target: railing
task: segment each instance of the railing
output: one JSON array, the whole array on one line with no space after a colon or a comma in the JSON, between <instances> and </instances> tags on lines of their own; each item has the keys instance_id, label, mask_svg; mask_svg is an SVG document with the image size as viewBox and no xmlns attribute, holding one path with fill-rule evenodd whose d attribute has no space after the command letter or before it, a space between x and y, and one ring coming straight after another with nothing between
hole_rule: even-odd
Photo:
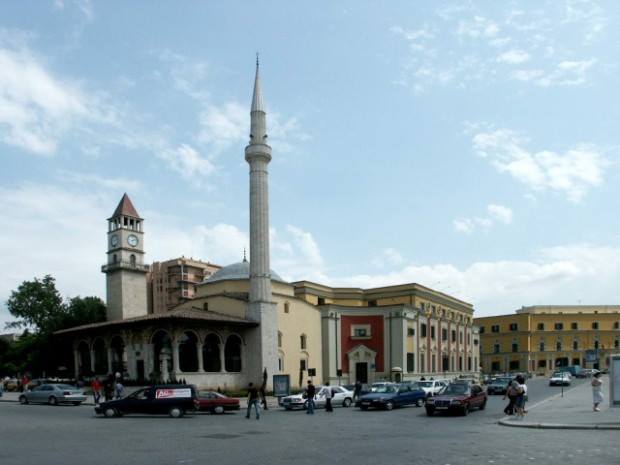
<instances>
[{"instance_id":1,"label":"railing","mask_svg":"<svg viewBox=\"0 0 620 465\"><path fill-rule=\"evenodd\" d=\"M139 264L125 261L121 261L107 264L101 267L102 272L106 272L115 270L120 269L125 269L149 272L149 265Z\"/></svg>"}]
</instances>

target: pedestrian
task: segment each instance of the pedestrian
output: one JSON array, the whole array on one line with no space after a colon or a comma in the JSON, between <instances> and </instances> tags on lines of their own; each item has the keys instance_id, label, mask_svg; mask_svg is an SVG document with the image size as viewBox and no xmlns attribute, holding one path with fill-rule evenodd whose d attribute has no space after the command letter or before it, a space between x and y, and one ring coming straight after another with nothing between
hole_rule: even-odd
<instances>
[{"instance_id":1,"label":"pedestrian","mask_svg":"<svg viewBox=\"0 0 620 465\"><path fill-rule=\"evenodd\" d=\"M330 386L329 382L327 382L326 381L324 390L325 398L326 405L325 406L326 412L333 412L333 408L331 403L333 395L332 389Z\"/></svg>"},{"instance_id":2,"label":"pedestrian","mask_svg":"<svg viewBox=\"0 0 620 465\"><path fill-rule=\"evenodd\" d=\"M505 401L506 397L510 400L509 401L508 405L504 408L504 413L507 415L513 415L514 413L515 408L516 394L514 390L511 381L506 388L506 392L503 398Z\"/></svg>"},{"instance_id":3,"label":"pedestrian","mask_svg":"<svg viewBox=\"0 0 620 465\"><path fill-rule=\"evenodd\" d=\"M525 393L527 388L525 384L525 380L523 376L518 375L513 382L513 387L516 394L515 405L516 414L517 418L522 420L524 416L525 397Z\"/></svg>"},{"instance_id":4,"label":"pedestrian","mask_svg":"<svg viewBox=\"0 0 620 465\"><path fill-rule=\"evenodd\" d=\"M597 412L600 411L599 405L603 402L604 398L602 392L602 380L600 380L601 372L597 372L593 374L593 378L591 382L593 398L593 410Z\"/></svg>"},{"instance_id":5,"label":"pedestrian","mask_svg":"<svg viewBox=\"0 0 620 465\"><path fill-rule=\"evenodd\" d=\"M116 399L120 399L123 397L124 393L124 387L120 379L119 378L116 382L115 387L115 393Z\"/></svg>"},{"instance_id":6,"label":"pedestrian","mask_svg":"<svg viewBox=\"0 0 620 465\"><path fill-rule=\"evenodd\" d=\"M248 397L247 404L246 419L249 419L250 417L252 406L254 406L256 415L256 419L259 420L260 416L259 403L259 393L256 387L250 382L248 385Z\"/></svg>"},{"instance_id":7,"label":"pedestrian","mask_svg":"<svg viewBox=\"0 0 620 465\"><path fill-rule=\"evenodd\" d=\"M311 380L308 380L307 385L306 391L307 399L307 414L314 414L314 410L315 406L314 404L314 400L316 393L316 389Z\"/></svg>"},{"instance_id":8,"label":"pedestrian","mask_svg":"<svg viewBox=\"0 0 620 465\"><path fill-rule=\"evenodd\" d=\"M361 381L357 380L354 387L354 396L353 394L354 401L360 400L359 399L362 389L362 385Z\"/></svg>"},{"instance_id":9,"label":"pedestrian","mask_svg":"<svg viewBox=\"0 0 620 465\"><path fill-rule=\"evenodd\" d=\"M91 386L93 394L95 404L99 404L99 403L101 396L101 391L102 387L101 382L100 382L98 377L96 377L91 381Z\"/></svg>"},{"instance_id":10,"label":"pedestrian","mask_svg":"<svg viewBox=\"0 0 620 465\"><path fill-rule=\"evenodd\" d=\"M112 375L110 375L105 383L103 388L105 401L109 401L113 400L114 394L114 380Z\"/></svg>"}]
</instances>

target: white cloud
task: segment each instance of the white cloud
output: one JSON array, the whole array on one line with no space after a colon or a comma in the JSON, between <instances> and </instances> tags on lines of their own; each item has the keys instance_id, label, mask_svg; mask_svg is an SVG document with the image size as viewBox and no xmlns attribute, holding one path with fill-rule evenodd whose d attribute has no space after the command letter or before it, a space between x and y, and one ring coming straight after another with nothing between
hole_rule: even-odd
<instances>
[{"instance_id":1,"label":"white cloud","mask_svg":"<svg viewBox=\"0 0 620 465\"><path fill-rule=\"evenodd\" d=\"M497 61L500 62L510 64L518 64L523 63L529 61L530 57L529 53L522 50L518 50L510 50L503 53L498 56Z\"/></svg>"},{"instance_id":2,"label":"white cloud","mask_svg":"<svg viewBox=\"0 0 620 465\"><path fill-rule=\"evenodd\" d=\"M204 143L227 147L229 145L242 142L249 138L249 111L247 106L242 105L237 102L229 102L220 106L214 105L208 105L206 109L201 113L200 119L201 129L198 136L199 140Z\"/></svg>"},{"instance_id":3,"label":"white cloud","mask_svg":"<svg viewBox=\"0 0 620 465\"><path fill-rule=\"evenodd\" d=\"M487 207L487 217L458 218L453 220L453 225L456 231L466 234L471 234L478 228L490 228L498 222L505 224L509 224L512 223L513 217L513 211L508 207L495 204L489 204Z\"/></svg>"},{"instance_id":4,"label":"white cloud","mask_svg":"<svg viewBox=\"0 0 620 465\"><path fill-rule=\"evenodd\" d=\"M574 244L543 249L536 252L537 260L505 260L493 262L475 262L463 268L450 264L422 265L408 265L398 270L383 274L362 274L346 278L330 279L330 285L369 288L414 282L437 289L474 304L477 316L510 313L524 305L557 304L575 304L579 302L593 304L612 304L620 299L617 283L620 278L620 247L609 247L586 244Z\"/></svg>"},{"instance_id":5,"label":"white cloud","mask_svg":"<svg viewBox=\"0 0 620 465\"><path fill-rule=\"evenodd\" d=\"M206 179L215 169L214 165L204 156L195 149L187 144L183 144L174 149L168 149L160 152L159 157L167 162L170 168L177 172L185 179L197 186L201 186L205 184Z\"/></svg>"},{"instance_id":6,"label":"white cloud","mask_svg":"<svg viewBox=\"0 0 620 465\"><path fill-rule=\"evenodd\" d=\"M525 146L527 141L517 133L508 129L499 129L489 132L483 132L476 134L473 138L473 147L479 155L489 160L500 173L507 173L533 191L553 190L564 195L573 202L579 202L591 188L597 187L603 183L604 169L609 163L599 149L592 145L581 144L567 150L562 154L547 150L543 150L536 152L529 151Z\"/></svg>"},{"instance_id":7,"label":"white cloud","mask_svg":"<svg viewBox=\"0 0 620 465\"><path fill-rule=\"evenodd\" d=\"M383 268L388 267L399 266L403 264L405 260L394 248L385 248L376 256L370 261L372 265L378 268Z\"/></svg>"},{"instance_id":8,"label":"white cloud","mask_svg":"<svg viewBox=\"0 0 620 465\"><path fill-rule=\"evenodd\" d=\"M90 173L81 173L63 170L58 170L58 177L61 181L75 183L88 187L99 187L117 192L133 192L143 189L143 184L139 180L119 177L117 178L106 178L96 174Z\"/></svg>"}]
</instances>

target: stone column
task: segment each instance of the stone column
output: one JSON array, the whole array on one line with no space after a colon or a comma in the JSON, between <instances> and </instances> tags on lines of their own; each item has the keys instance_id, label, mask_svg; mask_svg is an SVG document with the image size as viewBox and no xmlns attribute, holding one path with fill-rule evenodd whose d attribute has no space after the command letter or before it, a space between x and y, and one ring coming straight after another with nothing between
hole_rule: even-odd
<instances>
[{"instance_id":1,"label":"stone column","mask_svg":"<svg viewBox=\"0 0 620 465\"><path fill-rule=\"evenodd\" d=\"M172 372L175 377L180 373L179 356L179 347L178 343L173 343L172 346L172 355L173 363Z\"/></svg>"},{"instance_id":2,"label":"stone column","mask_svg":"<svg viewBox=\"0 0 620 465\"><path fill-rule=\"evenodd\" d=\"M74 355L74 377L77 379L79 375L80 365L81 360L80 359L80 354L78 349L76 348L75 347L73 351Z\"/></svg>"},{"instance_id":3,"label":"stone column","mask_svg":"<svg viewBox=\"0 0 620 465\"><path fill-rule=\"evenodd\" d=\"M113 372L113 365L112 367L113 359L113 351L111 347L108 347L107 350L107 362L108 374Z\"/></svg>"},{"instance_id":4,"label":"stone column","mask_svg":"<svg viewBox=\"0 0 620 465\"><path fill-rule=\"evenodd\" d=\"M220 361L221 367L220 372L224 373L226 372L225 365L225 345L224 343L220 343L219 345L220 357Z\"/></svg>"},{"instance_id":5,"label":"stone column","mask_svg":"<svg viewBox=\"0 0 620 465\"><path fill-rule=\"evenodd\" d=\"M92 349L90 349L90 369L94 374L95 370L95 351Z\"/></svg>"},{"instance_id":6,"label":"stone column","mask_svg":"<svg viewBox=\"0 0 620 465\"><path fill-rule=\"evenodd\" d=\"M204 373L203 349L203 344L198 343L196 346L197 348L198 372L200 373Z\"/></svg>"}]
</instances>

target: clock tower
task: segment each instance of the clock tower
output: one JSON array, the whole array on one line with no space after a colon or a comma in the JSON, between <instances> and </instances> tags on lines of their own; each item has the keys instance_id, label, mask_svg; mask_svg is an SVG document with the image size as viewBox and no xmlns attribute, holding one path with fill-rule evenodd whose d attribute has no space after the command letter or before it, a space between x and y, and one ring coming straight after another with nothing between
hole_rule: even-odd
<instances>
[{"instance_id":1,"label":"clock tower","mask_svg":"<svg viewBox=\"0 0 620 465\"><path fill-rule=\"evenodd\" d=\"M144 263L143 222L132 203L127 194L124 194L114 213L108 220L107 245L107 264L102 267L102 272L106 274L107 310L107 320L111 321L147 315L147 297L146 274L149 268Z\"/></svg>"}]
</instances>

